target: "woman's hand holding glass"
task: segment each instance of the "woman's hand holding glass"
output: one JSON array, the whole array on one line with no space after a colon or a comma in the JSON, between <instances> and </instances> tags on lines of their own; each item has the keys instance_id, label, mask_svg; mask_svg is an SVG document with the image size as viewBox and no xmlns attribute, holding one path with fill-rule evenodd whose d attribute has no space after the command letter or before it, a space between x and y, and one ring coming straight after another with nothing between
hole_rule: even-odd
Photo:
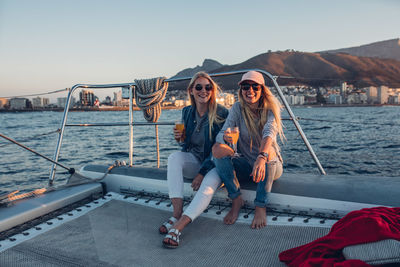
<instances>
[{"instance_id":1,"label":"woman's hand holding glass","mask_svg":"<svg viewBox=\"0 0 400 267\"><path fill-rule=\"evenodd\" d=\"M179 121L177 121L176 123L175 121L175 126L173 130L174 134L174 137L176 141L180 143L184 141L185 135L185 131L183 122Z\"/></svg>"},{"instance_id":2,"label":"woman's hand holding glass","mask_svg":"<svg viewBox=\"0 0 400 267\"><path fill-rule=\"evenodd\" d=\"M237 152L237 144L239 137L239 127L235 127L231 129L229 126L224 133L224 140L233 146L234 153L233 155L234 157L238 157L239 155Z\"/></svg>"}]
</instances>

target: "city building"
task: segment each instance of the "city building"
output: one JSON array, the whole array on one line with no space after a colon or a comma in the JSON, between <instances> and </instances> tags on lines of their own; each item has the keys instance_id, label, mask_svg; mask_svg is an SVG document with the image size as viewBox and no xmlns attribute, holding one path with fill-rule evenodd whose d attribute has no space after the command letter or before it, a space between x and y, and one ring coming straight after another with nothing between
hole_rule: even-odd
<instances>
[{"instance_id":1,"label":"city building","mask_svg":"<svg viewBox=\"0 0 400 267\"><path fill-rule=\"evenodd\" d=\"M57 99L57 107L64 108L65 108L67 99L67 97L60 97L58 98ZM71 97L69 108L72 108L76 103L76 99L73 97Z\"/></svg>"},{"instance_id":2,"label":"city building","mask_svg":"<svg viewBox=\"0 0 400 267\"><path fill-rule=\"evenodd\" d=\"M378 102L378 92L376 87L372 86L366 88L365 87L368 100L369 105L370 104L374 104Z\"/></svg>"},{"instance_id":3,"label":"city building","mask_svg":"<svg viewBox=\"0 0 400 267\"><path fill-rule=\"evenodd\" d=\"M122 90L120 91L112 93L114 94L113 103L114 106L121 106L122 100Z\"/></svg>"},{"instance_id":4,"label":"city building","mask_svg":"<svg viewBox=\"0 0 400 267\"><path fill-rule=\"evenodd\" d=\"M350 105L357 104L359 104L359 100L358 95L354 93L355 94L351 94L347 95L348 96L344 99L346 99L346 103Z\"/></svg>"},{"instance_id":5,"label":"city building","mask_svg":"<svg viewBox=\"0 0 400 267\"><path fill-rule=\"evenodd\" d=\"M175 107L181 107L185 106L185 100L177 99L175 99L174 104Z\"/></svg>"},{"instance_id":6,"label":"city building","mask_svg":"<svg viewBox=\"0 0 400 267\"><path fill-rule=\"evenodd\" d=\"M317 95L315 94L311 94L313 95L306 95L304 99L304 104L316 104L317 102Z\"/></svg>"},{"instance_id":7,"label":"city building","mask_svg":"<svg viewBox=\"0 0 400 267\"><path fill-rule=\"evenodd\" d=\"M166 100L165 99L162 103L162 105L163 107L168 106L173 106L174 105L173 102Z\"/></svg>"},{"instance_id":8,"label":"city building","mask_svg":"<svg viewBox=\"0 0 400 267\"><path fill-rule=\"evenodd\" d=\"M5 109L8 103L8 99L4 98L0 98L0 109Z\"/></svg>"},{"instance_id":9,"label":"city building","mask_svg":"<svg viewBox=\"0 0 400 267\"><path fill-rule=\"evenodd\" d=\"M113 103L114 106L129 106L129 99L123 99L122 90L121 90L117 92L114 92L114 96ZM133 101L133 105L136 105L136 102L134 98Z\"/></svg>"},{"instance_id":10,"label":"city building","mask_svg":"<svg viewBox=\"0 0 400 267\"><path fill-rule=\"evenodd\" d=\"M386 86L379 86L377 92L378 90L377 96L379 105L380 104L386 104L388 102L389 92L389 88Z\"/></svg>"},{"instance_id":11,"label":"city building","mask_svg":"<svg viewBox=\"0 0 400 267\"><path fill-rule=\"evenodd\" d=\"M91 90L83 89L80 93L80 105L83 106L93 106L94 104L95 98L95 94L94 96L93 90Z\"/></svg>"},{"instance_id":12,"label":"city building","mask_svg":"<svg viewBox=\"0 0 400 267\"><path fill-rule=\"evenodd\" d=\"M232 106L235 102L235 98L234 94L228 93L220 93L217 98L216 101L217 103L228 107Z\"/></svg>"},{"instance_id":13,"label":"city building","mask_svg":"<svg viewBox=\"0 0 400 267\"><path fill-rule=\"evenodd\" d=\"M338 94L332 94L328 96L327 101L328 104L332 104L337 105L342 104L342 96Z\"/></svg>"},{"instance_id":14,"label":"city building","mask_svg":"<svg viewBox=\"0 0 400 267\"><path fill-rule=\"evenodd\" d=\"M11 98L9 101L10 105L10 109L25 109L30 107L31 103L28 98Z\"/></svg>"},{"instance_id":15,"label":"city building","mask_svg":"<svg viewBox=\"0 0 400 267\"><path fill-rule=\"evenodd\" d=\"M35 108L42 108L48 106L50 102L49 98L42 98L38 96L38 97L32 99L32 107Z\"/></svg>"},{"instance_id":16,"label":"city building","mask_svg":"<svg viewBox=\"0 0 400 267\"><path fill-rule=\"evenodd\" d=\"M112 105L111 97L110 96L106 96L106 97L102 104L110 106Z\"/></svg>"},{"instance_id":17,"label":"city building","mask_svg":"<svg viewBox=\"0 0 400 267\"><path fill-rule=\"evenodd\" d=\"M386 103L390 104L394 104L396 105L400 104L400 94L393 94L395 95L390 95L388 98L388 102Z\"/></svg>"},{"instance_id":18,"label":"city building","mask_svg":"<svg viewBox=\"0 0 400 267\"><path fill-rule=\"evenodd\" d=\"M340 96L341 94L342 98L344 98L347 92L348 87L347 86L347 82L343 82L341 85L340 92Z\"/></svg>"},{"instance_id":19,"label":"city building","mask_svg":"<svg viewBox=\"0 0 400 267\"><path fill-rule=\"evenodd\" d=\"M305 96L303 94L299 94L295 95L291 94L292 95L286 95L284 96L289 105L304 105L305 101Z\"/></svg>"}]
</instances>

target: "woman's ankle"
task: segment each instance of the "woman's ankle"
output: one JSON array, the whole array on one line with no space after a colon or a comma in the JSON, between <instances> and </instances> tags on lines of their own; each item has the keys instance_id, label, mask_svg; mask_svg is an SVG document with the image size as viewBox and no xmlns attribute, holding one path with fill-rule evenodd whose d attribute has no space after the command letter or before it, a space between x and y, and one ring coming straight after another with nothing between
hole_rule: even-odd
<instances>
[{"instance_id":1,"label":"woman's ankle","mask_svg":"<svg viewBox=\"0 0 400 267\"><path fill-rule=\"evenodd\" d=\"M174 224L174 228L180 230L178 231L182 231L188 224L192 222L192 220L186 215L182 215L178 221Z\"/></svg>"}]
</instances>

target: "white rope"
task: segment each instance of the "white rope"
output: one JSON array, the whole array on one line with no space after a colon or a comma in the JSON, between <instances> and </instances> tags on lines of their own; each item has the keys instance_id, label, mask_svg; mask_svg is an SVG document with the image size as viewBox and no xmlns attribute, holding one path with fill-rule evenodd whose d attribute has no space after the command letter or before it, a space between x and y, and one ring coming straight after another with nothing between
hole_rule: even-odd
<instances>
[{"instance_id":1,"label":"white rope","mask_svg":"<svg viewBox=\"0 0 400 267\"><path fill-rule=\"evenodd\" d=\"M161 114L161 104L166 94L168 87L168 83L163 81L167 78L165 77L160 77L156 78L150 79L135 80L136 87L135 98L137 106L142 110L145 118L148 122L157 122Z\"/></svg>"}]
</instances>

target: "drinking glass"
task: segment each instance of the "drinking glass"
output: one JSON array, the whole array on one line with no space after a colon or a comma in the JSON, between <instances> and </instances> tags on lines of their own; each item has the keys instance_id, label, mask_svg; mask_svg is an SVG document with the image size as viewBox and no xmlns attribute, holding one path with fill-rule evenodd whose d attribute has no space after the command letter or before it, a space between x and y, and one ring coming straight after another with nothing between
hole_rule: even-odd
<instances>
[{"instance_id":1,"label":"drinking glass","mask_svg":"<svg viewBox=\"0 0 400 267\"><path fill-rule=\"evenodd\" d=\"M239 127L234 127L231 133L231 134L233 140L234 154L233 156L235 157L239 157L239 154L237 152L237 145L239 137Z\"/></svg>"},{"instance_id":2,"label":"drinking glass","mask_svg":"<svg viewBox=\"0 0 400 267\"><path fill-rule=\"evenodd\" d=\"M228 127L225 132L226 135L232 138L232 141L231 146L233 147L234 153L233 157L239 157L239 154L237 152L237 144L239 136L239 127L236 127L232 128Z\"/></svg>"},{"instance_id":3,"label":"drinking glass","mask_svg":"<svg viewBox=\"0 0 400 267\"><path fill-rule=\"evenodd\" d=\"M178 131L182 132L182 138L181 136L180 140L176 140L179 142L183 142L184 140L183 131L184 133L184 123L180 120L176 121L175 122L175 127Z\"/></svg>"}]
</instances>

